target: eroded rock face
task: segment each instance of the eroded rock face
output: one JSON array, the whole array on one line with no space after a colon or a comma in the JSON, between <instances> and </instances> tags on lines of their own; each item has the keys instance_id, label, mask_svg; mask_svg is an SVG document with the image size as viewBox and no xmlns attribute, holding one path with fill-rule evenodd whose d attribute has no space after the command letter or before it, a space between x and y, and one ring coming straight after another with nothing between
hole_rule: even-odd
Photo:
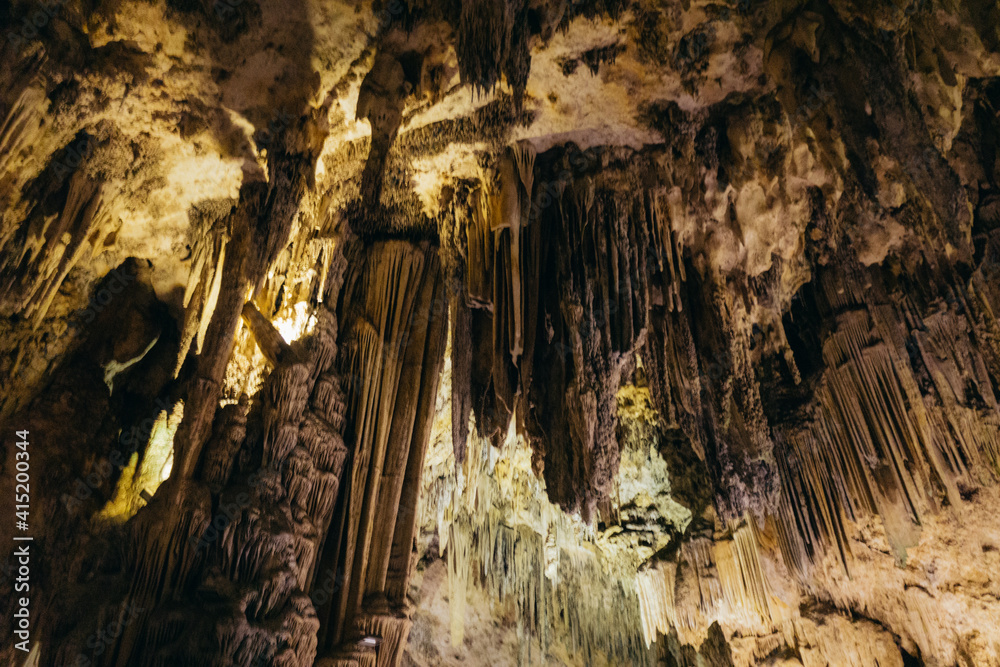
<instances>
[{"instance_id":1,"label":"eroded rock face","mask_svg":"<svg viewBox=\"0 0 1000 667\"><path fill-rule=\"evenodd\" d=\"M0 419L4 430L0 492L14 494L15 430L32 433L33 664L173 665L626 664L709 665L1000 665L1000 496L998 225L1000 206L1000 4L921 1L867 5L839 0L782 3L522 0L263 3L255 0L16 3L0 6ZM0 658L17 665L25 658L3 628ZM13 603L14 569L0 571L5 612Z\"/></svg>"}]
</instances>

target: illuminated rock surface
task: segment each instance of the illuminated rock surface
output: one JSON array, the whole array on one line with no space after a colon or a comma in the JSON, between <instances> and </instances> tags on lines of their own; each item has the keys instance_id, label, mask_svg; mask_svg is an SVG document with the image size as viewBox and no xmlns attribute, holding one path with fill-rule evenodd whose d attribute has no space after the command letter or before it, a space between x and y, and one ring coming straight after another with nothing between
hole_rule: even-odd
<instances>
[{"instance_id":1,"label":"illuminated rock surface","mask_svg":"<svg viewBox=\"0 0 1000 667\"><path fill-rule=\"evenodd\" d=\"M18 0L0 6L0 496L15 495L15 431L31 433L31 665L176 666L618 665L985 666L1000 664L1000 4L969 2L506 0L355 2L351 0L133 0L39 4ZM0 520L0 604L7 619L14 609L13 518ZM0 631L0 663L25 664L8 623Z\"/></svg>"}]
</instances>

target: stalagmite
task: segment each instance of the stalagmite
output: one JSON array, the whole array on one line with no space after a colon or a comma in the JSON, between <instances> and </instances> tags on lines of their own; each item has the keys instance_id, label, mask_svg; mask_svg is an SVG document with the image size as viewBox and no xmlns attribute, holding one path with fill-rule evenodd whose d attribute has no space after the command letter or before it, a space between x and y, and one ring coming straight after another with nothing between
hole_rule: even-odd
<instances>
[{"instance_id":1,"label":"stalagmite","mask_svg":"<svg viewBox=\"0 0 1000 667\"><path fill-rule=\"evenodd\" d=\"M196 563L195 556L188 547L189 541L200 537L212 521L209 492L199 484L187 482L174 496L180 499L180 521L169 520L174 510L166 506L166 494L156 497L158 501L151 504L139 512L136 519L131 546L134 552L129 555L134 576L130 591L131 597L141 603L155 603L174 594L185 586ZM153 549L147 548L151 542L158 548Z\"/></svg>"},{"instance_id":2,"label":"stalagmite","mask_svg":"<svg viewBox=\"0 0 1000 667\"><path fill-rule=\"evenodd\" d=\"M243 440L246 436L247 414L249 403L247 396L242 395L239 402L225 406L219 410L215 430L205 449L205 461L202 465L202 478L211 486L224 486L229 480L229 476L236 461L236 454L243 445Z\"/></svg>"},{"instance_id":3,"label":"stalagmite","mask_svg":"<svg viewBox=\"0 0 1000 667\"><path fill-rule=\"evenodd\" d=\"M466 603L472 563L471 554L471 546L472 536L467 526L459 522L451 522L447 555L448 560L449 606L451 629L451 643L453 647L461 646L464 640L466 609Z\"/></svg>"},{"instance_id":4,"label":"stalagmite","mask_svg":"<svg viewBox=\"0 0 1000 667\"><path fill-rule=\"evenodd\" d=\"M384 611L367 613L359 619L358 628L362 634L379 639L376 667L391 667L399 663L410 627L410 620L403 614L393 614L386 607Z\"/></svg>"}]
</instances>

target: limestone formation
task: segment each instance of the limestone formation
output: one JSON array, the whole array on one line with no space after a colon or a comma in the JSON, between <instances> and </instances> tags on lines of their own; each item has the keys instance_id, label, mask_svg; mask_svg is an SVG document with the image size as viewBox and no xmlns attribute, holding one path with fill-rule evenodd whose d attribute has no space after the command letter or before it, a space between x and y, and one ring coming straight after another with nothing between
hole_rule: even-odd
<instances>
[{"instance_id":1,"label":"limestone formation","mask_svg":"<svg viewBox=\"0 0 1000 667\"><path fill-rule=\"evenodd\" d=\"M0 518L0 611L30 607L30 620L0 628L0 662L11 665L373 667L463 665L1000 666L1000 4L992 0L805 1L523 0L204 0L14 1L0 5L0 492L13 514Z\"/></svg>"}]
</instances>

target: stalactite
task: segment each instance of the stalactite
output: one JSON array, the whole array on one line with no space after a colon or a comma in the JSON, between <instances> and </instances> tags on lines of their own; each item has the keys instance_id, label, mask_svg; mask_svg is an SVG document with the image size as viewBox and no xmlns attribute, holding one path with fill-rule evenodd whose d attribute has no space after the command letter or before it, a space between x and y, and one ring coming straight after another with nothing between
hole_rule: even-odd
<instances>
[{"instance_id":1,"label":"stalactite","mask_svg":"<svg viewBox=\"0 0 1000 667\"><path fill-rule=\"evenodd\" d=\"M528 39L527 33L516 26L525 3L517 0L506 0L494 3L476 0L463 5L458 25L456 51L463 82L470 84L481 92L490 91L497 83L502 73L506 73L515 87L515 97L521 97L526 81L526 68L521 77L516 76L517 69L525 67L519 59Z\"/></svg>"},{"instance_id":2,"label":"stalactite","mask_svg":"<svg viewBox=\"0 0 1000 667\"><path fill-rule=\"evenodd\" d=\"M803 535L811 549L836 546L846 568L849 556L841 525L844 516L853 519L872 512L880 515L899 559L905 559L905 549L915 544L923 517L937 508L938 502L930 492L936 484L942 485L952 504L961 502L957 484L974 485L962 461L977 461L981 445L975 440L964 441L964 431L953 428L963 413L944 384L937 384L939 395L945 397L944 419L953 422L949 428L935 405L925 406L910 371L879 331L887 331L865 311L852 311L841 317L841 329L829 337L824 350L829 365L827 385L818 394L818 414L812 432L791 436L785 441L795 455L785 473L786 498L801 497L815 509L807 514L786 505L785 520L800 527L789 532ZM929 339L917 331L917 345L923 347ZM803 561L801 550L791 561ZM945 379L936 373L939 383Z\"/></svg>"},{"instance_id":3,"label":"stalactite","mask_svg":"<svg viewBox=\"0 0 1000 667\"><path fill-rule=\"evenodd\" d=\"M57 216L45 217L39 210L23 224L21 232L25 237L20 253L14 254L7 248L0 270L6 277L3 288L7 312L19 312L30 319L36 328L44 318L60 286L70 271L88 251L93 255L99 243L102 247L105 236L112 231L102 184L93 180L82 170L76 170L70 178L64 206Z\"/></svg>"},{"instance_id":4,"label":"stalactite","mask_svg":"<svg viewBox=\"0 0 1000 667\"><path fill-rule=\"evenodd\" d=\"M492 232L489 211L489 196L483 187L473 191L470 202L471 212L467 219L467 236L468 242L467 251L466 272L469 297L476 303L490 308L494 297L491 280L495 251L495 238Z\"/></svg>"},{"instance_id":5,"label":"stalactite","mask_svg":"<svg viewBox=\"0 0 1000 667\"><path fill-rule=\"evenodd\" d=\"M450 334L452 342L451 349L451 362L453 370L452 393L452 445L457 464L464 462L469 434L469 416L472 411L472 395L471 380L473 359L471 323L472 313L467 302L468 292L462 288L457 295L452 297L450 310L452 321Z\"/></svg>"},{"instance_id":6,"label":"stalactite","mask_svg":"<svg viewBox=\"0 0 1000 667\"><path fill-rule=\"evenodd\" d=\"M440 546L447 560L452 646L461 646L465 636L466 604L468 594L474 587L506 613L513 613L519 643L521 664L536 664L549 654L549 646L557 641L585 664L596 664L598 656L615 664L650 665L651 653L642 639L638 592L627 579L609 573L605 556L591 545L582 545L565 538L576 530L557 506L547 506L541 488L536 489L541 501L532 499L520 474L534 478L529 465L526 442L506 442L502 452L483 439L474 437L459 485L453 488L449 515L440 527ZM536 641L541 655L533 653Z\"/></svg>"},{"instance_id":7,"label":"stalactite","mask_svg":"<svg viewBox=\"0 0 1000 667\"><path fill-rule=\"evenodd\" d=\"M536 153L533 147L529 142L522 141L511 144L511 149L517 169L519 177L523 186L526 197L522 197L522 206L531 202L533 198L534 166L536 157Z\"/></svg>"},{"instance_id":8,"label":"stalactite","mask_svg":"<svg viewBox=\"0 0 1000 667\"><path fill-rule=\"evenodd\" d=\"M46 111L50 103L47 95L45 79L36 74L46 59L44 54L37 54L21 64L21 70L11 83L11 92L17 91L15 98L8 100L0 131L0 172L8 185L0 196L0 252L0 274L17 273L17 264L12 264L15 255L20 255L23 248L15 248L12 242L23 227L24 218L35 204L21 195L31 181L38 178L50 181L40 164L25 163L24 158L40 139L47 139L57 144L70 142L73 133L54 133L52 127L47 127ZM7 299L12 295L9 289L3 289L3 313L8 314ZM44 183L46 188L52 188L52 183Z\"/></svg>"},{"instance_id":9,"label":"stalactite","mask_svg":"<svg viewBox=\"0 0 1000 667\"><path fill-rule=\"evenodd\" d=\"M766 635L772 628L772 615L770 605L770 591L760 562L758 540L751 518L747 518L741 525L729 525L730 539L716 540L714 546L715 558L725 602L740 618L740 626L753 628L761 635Z\"/></svg>"},{"instance_id":10,"label":"stalactite","mask_svg":"<svg viewBox=\"0 0 1000 667\"><path fill-rule=\"evenodd\" d=\"M677 566L671 562L654 562L637 574L637 590L639 597L643 632L647 647L656 641L658 634L668 635L671 629L679 626L676 611L675 591Z\"/></svg>"},{"instance_id":11,"label":"stalactite","mask_svg":"<svg viewBox=\"0 0 1000 667\"><path fill-rule=\"evenodd\" d=\"M831 553L848 575L857 571L850 526L878 516L897 563L906 562L908 548L918 543L923 525L945 505L962 507L972 490L990 481L998 436L996 397L981 353L973 347L967 309L950 308L940 302L928 304L923 313L915 301L890 299L876 271L852 270L849 265L842 270L828 272L819 277L816 291L820 312L830 312L831 329L822 340L824 370L805 425L779 431L781 496L776 525L780 549L785 564L803 583L816 575L815 564Z\"/></svg>"},{"instance_id":12,"label":"stalactite","mask_svg":"<svg viewBox=\"0 0 1000 667\"><path fill-rule=\"evenodd\" d=\"M499 173L500 183L497 194L493 201L494 210L490 212L496 247L501 248L503 253L497 258L507 273L502 282L495 283L495 287L502 284L505 288L501 295L494 295L494 326L504 326L508 329L502 334L494 333L494 339L509 341L509 349L502 352L508 352L515 366L522 353L523 311L521 251L521 228L522 206L516 171L520 171L513 156L506 156L501 160ZM507 354L500 354L501 358L505 358Z\"/></svg>"},{"instance_id":13,"label":"stalactite","mask_svg":"<svg viewBox=\"0 0 1000 667\"><path fill-rule=\"evenodd\" d=\"M662 294L657 290L651 297L653 303L649 313L650 333L643 359L648 368L646 375L649 379L652 397L661 416L670 429L683 434L698 458L705 460L706 435L704 423L701 386L702 376L689 314L678 310L670 312L664 306Z\"/></svg>"},{"instance_id":14,"label":"stalactite","mask_svg":"<svg viewBox=\"0 0 1000 667\"><path fill-rule=\"evenodd\" d=\"M500 443L516 406L520 431L531 435L538 469L546 475L550 496L568 509L593 513L600 499L606 498L617 464L618 451L613 434L615 423L614 393L632 352L645 338L648 289L644 277L646 216L631 198L597 191L588 175L542 193L546 199L555 195L555 206L529 206L534 193L534 155L529 146L517 144L501 157L498 187L485 185L473 193L466 231L468 246L465 266L471 311L470 334L477 353L470 369L472 404L480 431ZM545 377L544 387L533 381L534 376ZM455 319L464 328L464 312ZM583 485L571 484L573 479L586 479ZM456 329L453 336L466 334Z\"/></svg>"},{"instance_id":15,"label":"stalactite","mask_svg":"<svg viewBox=\"0 0 1000 667\"><path fill-rule=\"evenodd\" d=\"M747 634L764 637L774 632L776 623L771 606L772 595L760 559L759 537L750 518L744 521L731 523L725 531L714 536L703 534L687 535L673 559L659 560L650 563L638 573L636 583L640 604L643 633L647 646L660 636L675 633L683 644L697 645L705 641L707 628L716 621Z\"/></svg>"},{"instance_id":16,"label":"stalactite","mask_svg":"<svg viewBox=\"0 0 1000 667\"><path fill-rule=\"evenodd\" d=\"M196 353L201 353L206 334L218 301L222 284L222 274L225 264L226 248L230 238L224 226L225 218L217 219L204 215L199 220L200 224L194 244L192 266L185 289L183 303L185 314L181 346L178 356L178 366L181 364L193 342Z\"/></svg>"},{"instance_id":17,"label":"stalactite","mask_svg":"<svg viewBox=\"0 0 1000 667\"><path fill-rule=\"evenodd\" d=\"M10 164L28 146L44 123L44 108L48 105L44 86L37 80L23 87L9 108L0 128L0 173L9 173ZM5 224L3 232L4 236L0 238L0 246L5 246L10 238L6 235L13 230ZM34 69L30 67L26 71Z\"/></svg>"},{"instance_id":18,"label":"stalactite","mask_svg":"<svg viewBox=\"0 0 1000 667\"><path fill-rule=\"evenodd\" d=\"M663 275L665 285L670 292L666 299L667 311L671 312L684 310L681 295L681 283L687 279L683 256L683 247L668 211L670 207L668 203L666 211L663 200L669 196L661 191L652 191L647 194L645 205L648 209L650 242L655 249L654 256L658 264L657 270Z\"/></svg>"}]
</instances>

